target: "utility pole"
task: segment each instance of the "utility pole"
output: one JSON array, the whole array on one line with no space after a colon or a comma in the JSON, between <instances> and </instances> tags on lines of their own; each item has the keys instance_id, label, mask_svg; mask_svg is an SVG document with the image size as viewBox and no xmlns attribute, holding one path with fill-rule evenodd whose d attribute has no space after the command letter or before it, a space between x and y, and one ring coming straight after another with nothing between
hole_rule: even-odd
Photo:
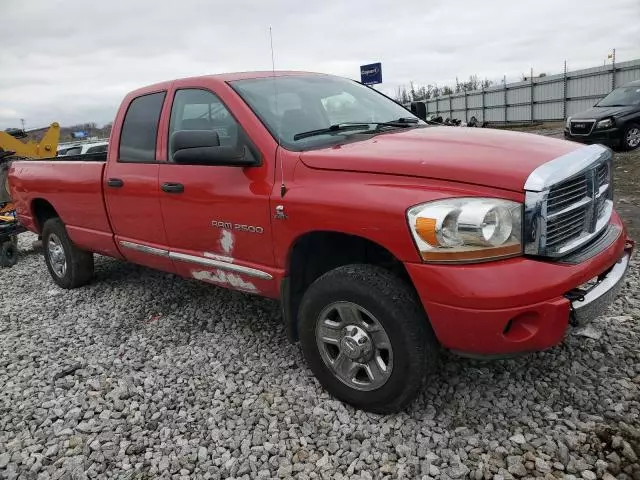
<instances>
[{"instance_id":1,"label":"utility pole","mask_svg":"<svg viewBox=\"0 0 640 480\"><path fill-rule=\"evenodd\" d=\"M25 131L25 120L22 118L20 119L22 130Z\"/></svg>"},{"instance_id":2,"label":"utility pole","mask_svg":"<svg viewBox=\"0 0 640 480\"><path fill-rule=\"evenodd\" d=\"M534 93L533 72L533 67L531 67L530 74L530 123L532 123L533 125L534 119Z\"/></svg>"},{"instance_id":3,"label":"utility pole","mask_svg":"<svg viewBox=\"0 0 640 480\"><path fill-rule=\"evenodd\" d=\"M506 124L508 120L508 102L507 87L507 83L506 76L505 74L503 78L504 98L504 123Z\"/></svg>"},{"instance_id":4,"label":"utility pole","mask_svg":"<svg viewBox=\"0 0 640 480\"><path fill-rule=\"evenodd\" d=\"M567 62L565 59L564 63L563 82L563 119L565 119L566 121L567 115L567 95L568 91L567 70Z\"/></svg>"}]
</instances>

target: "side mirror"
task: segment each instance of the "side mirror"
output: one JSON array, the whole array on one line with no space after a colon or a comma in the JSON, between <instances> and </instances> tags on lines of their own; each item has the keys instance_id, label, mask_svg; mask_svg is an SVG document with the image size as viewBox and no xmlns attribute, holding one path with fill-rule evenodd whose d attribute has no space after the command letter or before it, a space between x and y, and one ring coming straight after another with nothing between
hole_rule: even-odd
<instances>
[{"instance_id":1,"label":"side mirror","mask_svg":"<svg viewBox=\"0 0 640 480\"><path fill-rule=\"evenodd\" d=\"M415 101L411 103L410 109L413 114L419 118L423 120L426 120L427 115L426 104L423 102L417 101Z\"/></svg>"},{"instance_id":2,"label":"side mirror","mask_svg":"<svg viewBox=\"0 0 640 480\"><path fill-rule=\"evenodd\" d=\"M173 161L178 164L191 165L232 166L246 167L259 165L259 161L253 154L250 149L245 146L239 149L227 146L221 146L217 132L210 130L184 130L174 132L171 139L171 150Z\"/></svg>"}]
</instances>

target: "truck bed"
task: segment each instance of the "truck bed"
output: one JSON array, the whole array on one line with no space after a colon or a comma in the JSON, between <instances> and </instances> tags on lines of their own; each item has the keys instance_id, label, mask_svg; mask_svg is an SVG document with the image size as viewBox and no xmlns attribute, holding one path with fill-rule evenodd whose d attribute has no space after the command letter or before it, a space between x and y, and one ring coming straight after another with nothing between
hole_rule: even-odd
<instances>
[{"instance_id":1,"label":"truck bed","mask_svg":"<svg viewBox=\"0 0 640 480\"><path fill-rule=\"evenodd\" d=\"M29 230L37 232L42 228L34 213L37 207L47 202L65 222L70 236L78 246L85 247L86 239L97 236L111 236L111 230L107 215L103 194L103 171L105 167L104 160L98 159L99 155L106 159L106 154L90 154L91 158L84 154L83 159L59 157L49 160L19 161L13 163L8 177L12 186L13 198L19 221Z\"/></svg>"}]
</instances>

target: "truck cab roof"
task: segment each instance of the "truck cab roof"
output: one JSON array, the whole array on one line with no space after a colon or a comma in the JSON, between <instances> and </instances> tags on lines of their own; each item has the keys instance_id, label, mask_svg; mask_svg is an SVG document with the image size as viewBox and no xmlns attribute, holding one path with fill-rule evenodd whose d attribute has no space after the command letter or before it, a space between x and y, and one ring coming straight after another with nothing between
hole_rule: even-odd
<instances>
[{"instance_id":1,"label":"truck cab roof","mask_svg":"<svg viewBox=\"0 0 640 480\"><path fill-rule=\"evenodd\" d=\"M237 72L188 77L161 82L145 86L130 92L128 96L138 96L145 93L166 89L174 83L210 83L208 82L221 83L242 80L275 77L291 76L306 75L304 76L315 75L322 76L327 74L314 72L298 71L249 71L245 72Z\"/></svg>"}]
</instances>

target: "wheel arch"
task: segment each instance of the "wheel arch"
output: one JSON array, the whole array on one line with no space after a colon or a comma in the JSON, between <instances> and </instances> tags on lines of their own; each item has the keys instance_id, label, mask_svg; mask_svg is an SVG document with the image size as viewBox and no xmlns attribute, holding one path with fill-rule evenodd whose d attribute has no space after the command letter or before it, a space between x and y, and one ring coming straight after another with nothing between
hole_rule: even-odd
<instances>
[{"instance_id":1,"label":"wheel arch","mask_svg":"<svg viewBox=\"0 0 640 480\"><path fill-rule=\"evenodd\" d=\"M281 286L281 297L284 321L288 339L292 342L298 341L297 321L298 311L302 297L309 286L318 278L327 272L341 266L356 263L376 265L390 271L407 283L414 290L413 285L403 263L386 247L374 241L363 236L328 230L318 230L304 233L293 241L287 253L286 262L286 273Z\"/></svg>"},{"instance_id":2,"label":"wheel arch","mask_svg":"<svg viewBox=\"0 0 640 480\"><path fill-rule=\"evenodd\" d=\"M51 218L60 217L54 206L47 200L42 198L35 198L31 203L31 210L33 221L38 233L41 234L45 222Z\"/></svg>"}]
</instances>

